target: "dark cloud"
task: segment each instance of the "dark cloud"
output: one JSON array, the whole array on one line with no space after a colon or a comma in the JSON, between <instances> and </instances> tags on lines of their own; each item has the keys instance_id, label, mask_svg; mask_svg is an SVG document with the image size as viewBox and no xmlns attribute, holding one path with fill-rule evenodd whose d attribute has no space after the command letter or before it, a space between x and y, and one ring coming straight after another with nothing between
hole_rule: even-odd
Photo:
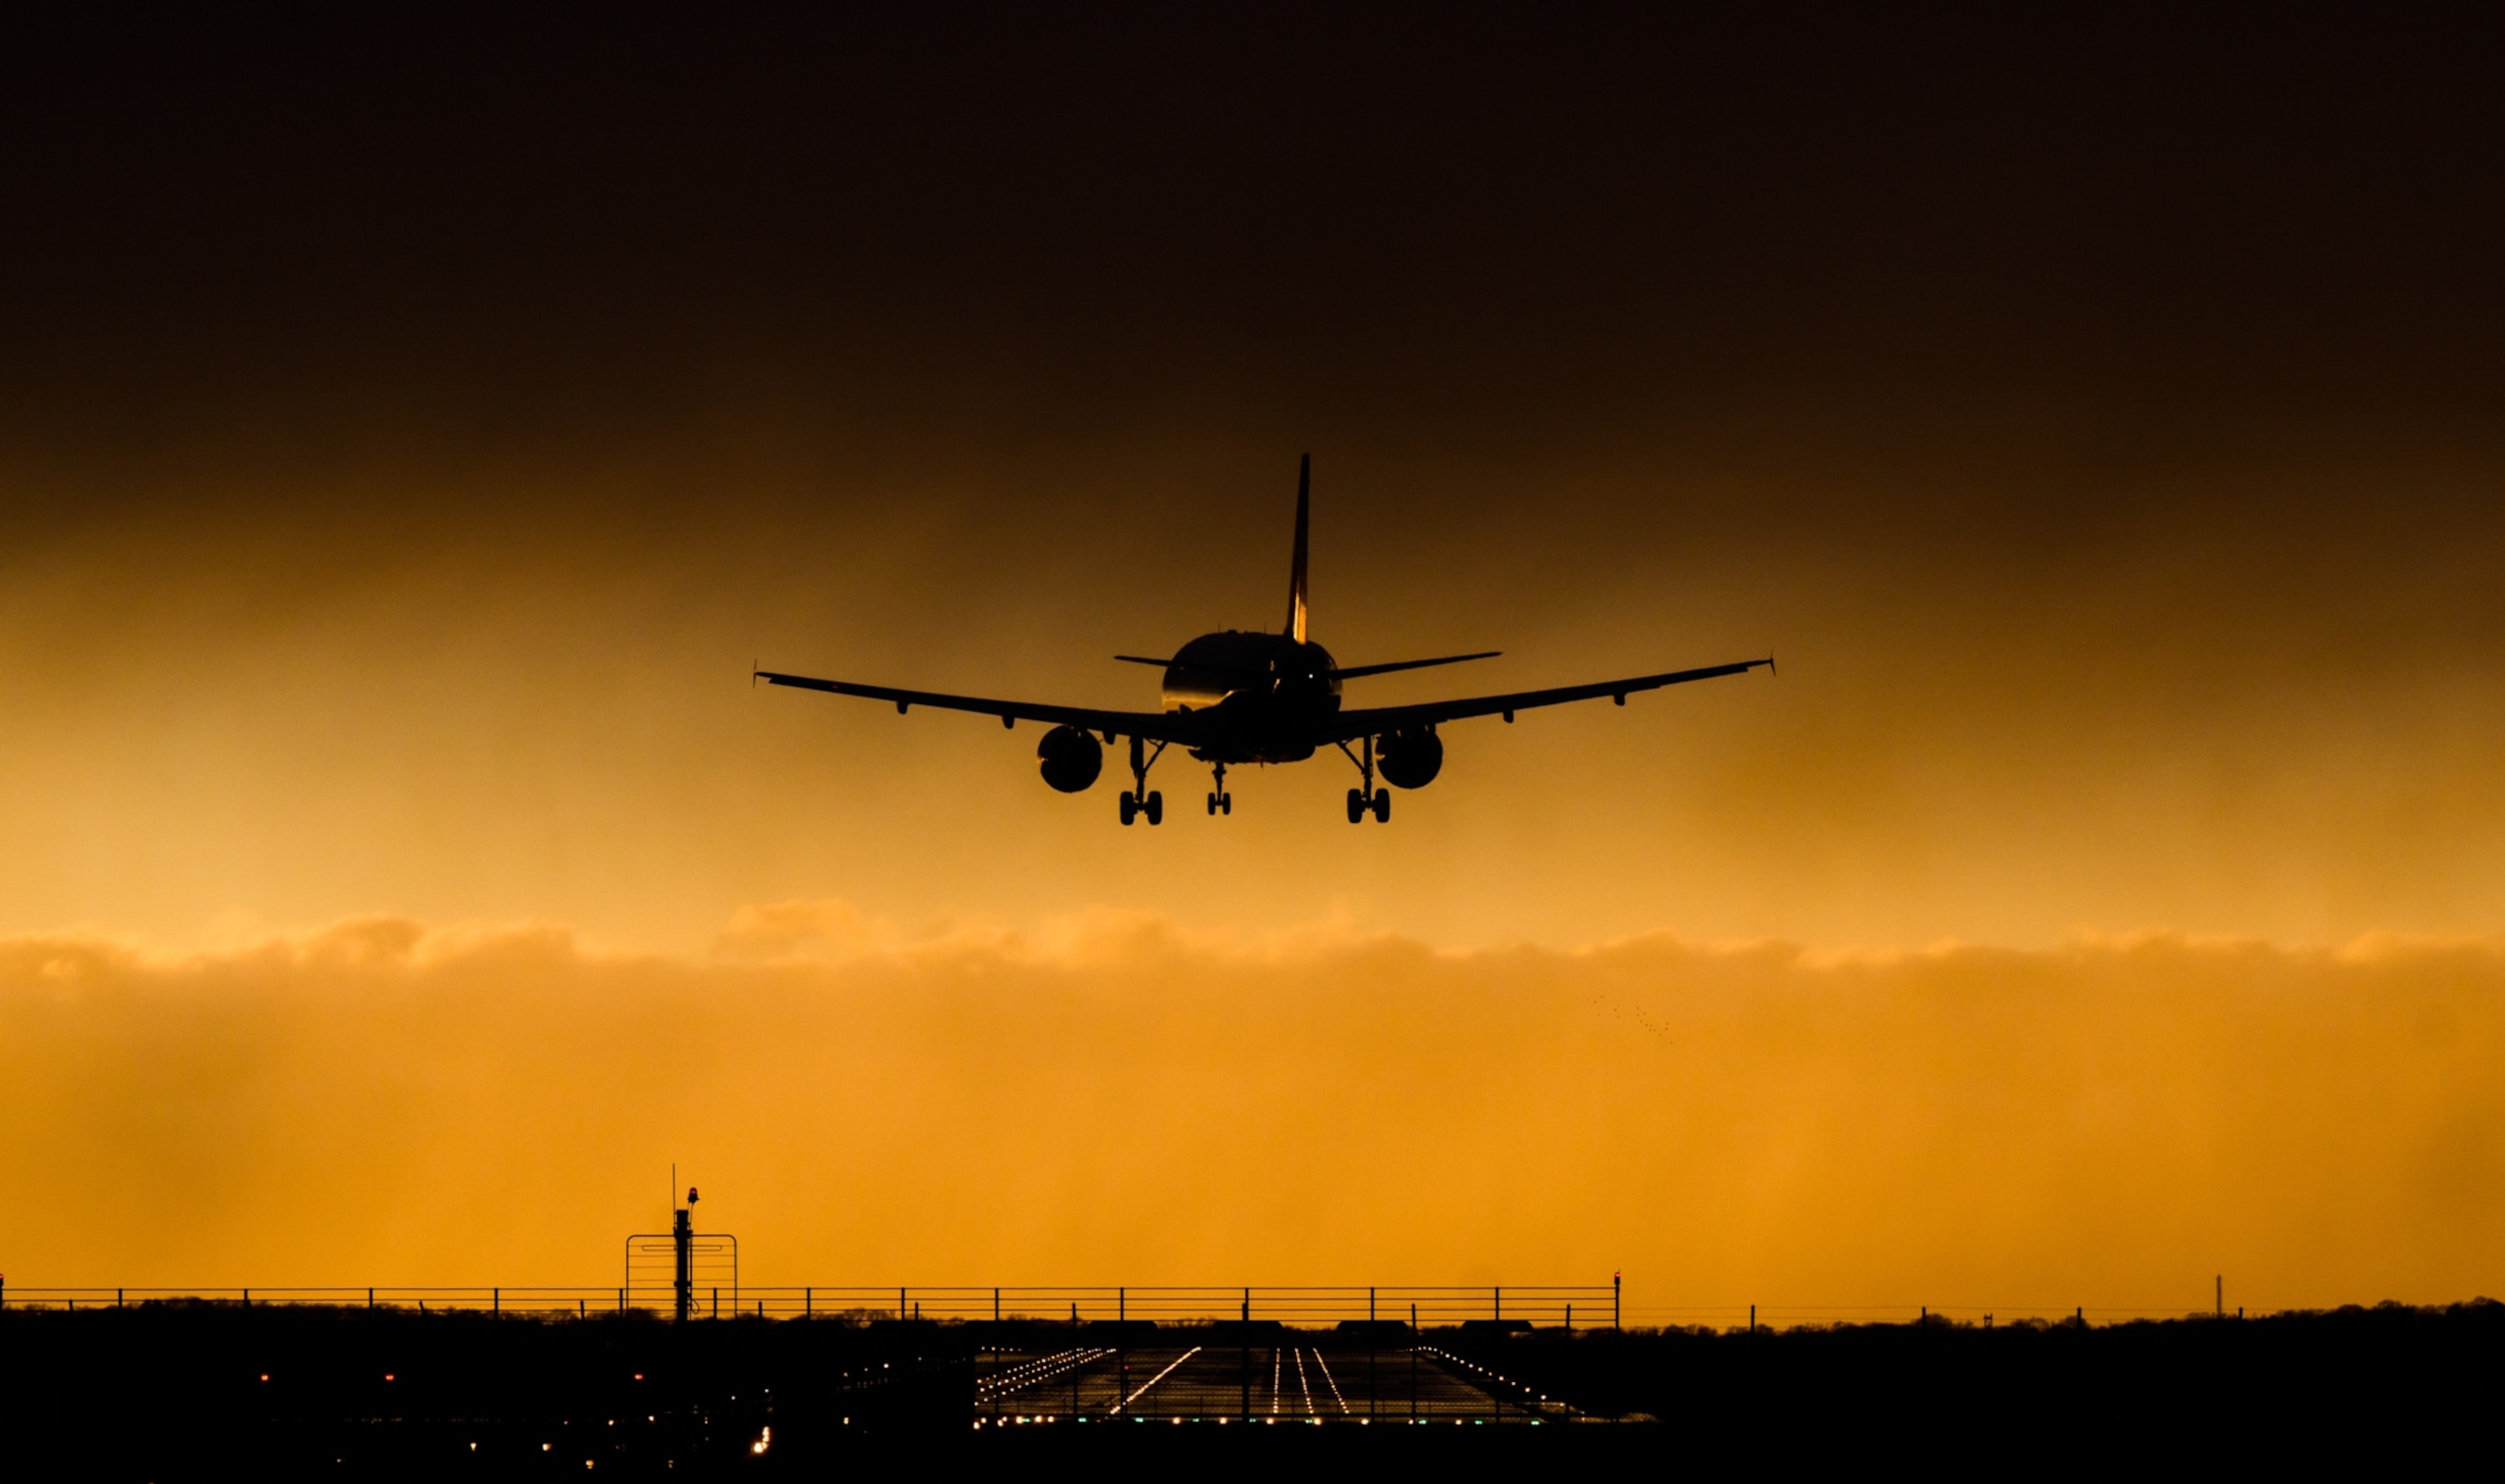
<instances>
[{"instance_id":1,"label":"dark cloud","mask_svg":"<svg viewBox=\"0 0 2505 1484\"><path fill-rule=\"evenodd\" d=\"M2487 80L2497 38L2476 15L2355 20L2160 9L1998 17L1814 10L1598 18L1410 11L709 19L587 9L93 24L29 27L8 80L8 356L22 438L66 421L108 442L247 422L316 435L414 417L440 436L593 441L778 399L859 403L871 425L1011 442L1148 418L1273 419L1516 449L1689 416L1815 424L1844 413L1993 424L2053 402L2128 445L2271 437L2326 418L2417 428L2481 418L2496 393L2499 115Z\"/></svg>"}]
</instances>

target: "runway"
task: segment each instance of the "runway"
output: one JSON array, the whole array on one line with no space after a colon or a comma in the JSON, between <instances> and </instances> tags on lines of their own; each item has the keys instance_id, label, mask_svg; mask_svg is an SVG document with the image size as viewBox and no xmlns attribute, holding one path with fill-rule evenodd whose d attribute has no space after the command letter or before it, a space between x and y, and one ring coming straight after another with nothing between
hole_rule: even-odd
<instances>
[{"instance_id":1,"label":"runway","mask_svg":"<svg viewBox=\"0 0 2505 1484\"><path fill-rule=\"evenodd\" d=\"M1433 1348L1375 1350L1292 1342L1254 1346L1175 1344L1131 1350L1090 1345L1044 1353L988 1352L978 1360L977 1413L987 1425L1031 1426L1077 1420L1257 1425L1400 1425L1464 1422L1550 1423L1574 1420L1573 1410L1521 1384Z\"/></svg>"}]
</instances>

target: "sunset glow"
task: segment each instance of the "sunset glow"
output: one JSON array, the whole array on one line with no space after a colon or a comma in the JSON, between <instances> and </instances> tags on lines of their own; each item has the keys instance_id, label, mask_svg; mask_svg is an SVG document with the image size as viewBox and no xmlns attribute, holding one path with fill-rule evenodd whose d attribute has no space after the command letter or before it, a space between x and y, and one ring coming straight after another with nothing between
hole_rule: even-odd
<instances>
[{"instance_id":1,"label":"sunset glow","mask_svg":"<svg viewBox=\"0 0 2505 1484\"><path fill-rule=\"evenodd\" d=\"M2277 26L2052 42L1873 14L1766 31L1679 15L1618 37L1446 17L1374 25L1003 18L974 34L828 19L775 44L638 35L550 14L481 44L450 23L145 24L0 61L0 1268L18 1285L609 1284L626 1234L662 1230L673 1163L763 1283L1600 1283L1620 1269L1645 1324L1727 1305L2202 1306L2454 1300L2505 1287L2505 252L2490 52ZM1118 764L1084 793L1043 786L1038 724L752 684L757 669L1099 708L1156 708L1160 657L1197 634L1305 623L1341 666L1474 656L1344 682L1351 707L1497 693L1778 656L1781 670L1441 725L1442 773L1353 828L1348 760L1233 767L1225 815L1183 747L1155 764L1163 822L1125 828ZM1290 522L1311 453L1310 607L1288 617Z\"/></svg>"}]
</instances>

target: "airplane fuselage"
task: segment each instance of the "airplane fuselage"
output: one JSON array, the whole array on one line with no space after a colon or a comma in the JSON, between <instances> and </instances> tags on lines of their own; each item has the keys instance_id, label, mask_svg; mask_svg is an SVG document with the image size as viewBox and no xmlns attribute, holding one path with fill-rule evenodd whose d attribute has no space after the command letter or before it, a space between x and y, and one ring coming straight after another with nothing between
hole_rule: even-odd
<instances>
[{"instance_id":1,"label":"airplane fuselage","mask_svg":"<svg viewBox=\"0 0 2505 1484\"><path fill-rule=\"evenodd\" d=\"M1333 658L1322 645L1256 630L1204 634L1180 648L1162 678L1162 710L1168 714L1190 713L1216 722L1221 735L1190 751L1199 761L1234 763L1291 762L1311 758L1316 749L1312 739L1315 724L1338 712L1342 700Z\"/></svg>"}]
</instances>

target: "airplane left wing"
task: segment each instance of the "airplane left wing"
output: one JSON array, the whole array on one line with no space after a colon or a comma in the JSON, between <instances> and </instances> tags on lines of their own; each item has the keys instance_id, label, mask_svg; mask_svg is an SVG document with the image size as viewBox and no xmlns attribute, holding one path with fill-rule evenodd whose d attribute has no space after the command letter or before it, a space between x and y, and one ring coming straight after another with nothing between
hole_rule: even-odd
<instances>
[{"instance_id":1,"label":"airplane left wing","mask_svg":"<svg viewBox=\"0 0 2505 1484\"><path fill-rule=\"evenodd\" d=\"M752 677L771 684L891 702L902 713L914 705L995 716L1008 726L1021 720L1071 725L1101 734L1143 737L1148 740L1191 745L1199 741L1205 728L1188 713L1143 713L1070 707L912 690L759 670Z\"/></svg>"},{"instance_id":2,"label":"airplane left wing","mask_svg":"<svg viewBox=\"0 0 2505 1484\"><path fill-rule=\"evenodd\" d=\"M1316 740L1327 744L1416 726L1489 715L1510 716L1516 711L1609 696L1622 705L1627 694L1696 681L1745 673L1756 667L1773 667L1772 657L1669 673L1545 689L1404 706L1340 711L1327 722Z\"/></svg>"}]
</instances>

